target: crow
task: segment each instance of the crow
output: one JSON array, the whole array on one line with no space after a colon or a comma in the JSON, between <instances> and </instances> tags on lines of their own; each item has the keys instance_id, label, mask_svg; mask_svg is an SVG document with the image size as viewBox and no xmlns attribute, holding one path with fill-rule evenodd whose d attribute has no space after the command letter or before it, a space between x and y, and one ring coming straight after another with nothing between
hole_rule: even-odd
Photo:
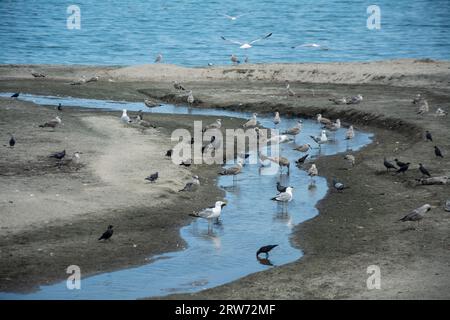
<instances>
[{"instance_id":1,"label":"crow","mask_svg":"<svg viewBox=\"0 0 450 320\"><path fill-rule=\"evenodd\" d=\"M427 141L433 141L432 135L427 129L426 133L426 137Z\"/></svg>"},{"instance_id":2,"label":"crow","mask_svg":"<svg viewBox=\"0 0 450 320\"><path fill-rule=\"evenodd\" d=\"M440 157L443 158L443 156L441 150L436 146L434 146L434 150L436 157Z\"/></svg>"},{"instance_id":3,"label":"crow","mask_svg":"<svg viewBox=\"0 0 450 320\"><path fill-rule=\"evenodd\" d=\"M297 160L298 161L295 161L297 165L299 165L303 164L309 155L310 154L307 154L305 155Z\"/></svg>"},{"instance_id":4,"label":"crow","mask_svg":"<svg viewBox=\"0 0 450 320\"><path fill-rule=\"evenodd\" d=\"M158 172L156 172L154 173L144 179L150 181L151 183L155 182L158 178L159 176Z\"/></svg>"},{"instance_id":5,"label":"crow","mask_svg":"<svg viewBox=\"0 0 450 320\"><path fill-rule=\"evenodd\" d=\"M62 111L62 107L61 103L59 103L57 109L58 111Z\"/></svg>"},{"instance_id":6,"label":"crow","mask_svg":"<svg viewBox=\"0 0 450 320\"><path fill-rule=\"evenodd\" d=\"M397 169L397 167L396 167L390 162L386 160L388 159L384 158L384 165L389 173L390 168L391 169Z\"/></svg>"},{"instance_id":7,"label":"crow","mask_svg":"<svg viewBox=\"0 0 450 320\"><path fill-rule=\"evenodd\" d=\"M397 158L393 160L396 162L396 163L398 167L402 167L406 165L406 163L405 163L401 161L400 162Z\"/></svg>"},{"instance_id":8,"label":"crow","mask_svg":"<svg viewBox=\"0 0 450 320\"><path fill-rule=\"evenodd\" d=\"M407 163L403 166L400 167L396 172L396 174L401 173L403 173L404 174L409 168L410 163L409 162Z\"/></svg>"},{"instance_id":9,"label":"crow","mask_svg":"<svg viewBox=\"0 0 450 320\"><path fill-rule=\"evenodd\" d=\"M53 154L48 157L50 158L54 158L60 160L62 160L66 155L66 150L61 151L63 152L59 152L53 153Z\"/></svg>"},{"instance_id":10,"label":"crow","mask_svg":"<svg viewBox=\"0 0 450 320\"><path fill-rule=\"evenodd\" d=\"M268 246L264 246L259 249L256 254L257 258L259 255L259 254L264 253L266 254L266 258L268 256L270 251L274 248L278 246L279 245L266 245Z\"/></svg>"},{"instance_id":11,"label":"crow","mask_svg":"<svg viewBox=\"0 0 450 320\"><path fill-rule=\"evenodd\" d=\"M98 240L98 241L102 240L106 240L110 239L113 234L113 226L111 225L109 225L107 229L101 236Z\"/></svg>"},{"instance_id":12,"label":"crow","mask_svg":"<svg viewBox=\"0 0 450 320\"><path fill-rule=\"evenodd\" d=\"M422 174L427 176L430 177L431 177L430 173L429 172L422 164L423 163L419 163L419 169Z\"/></svg>"},{"instance_id":13,"label":"crow","mask_svg":"<svg viewBox=\"0 0 450 320\"><path fill-rule=\"evenodd\" d=\"M277 185L276 185L278 192L286 192L287 187L281 185L280 182L277 182Z\"/></svg>"},{"instance_id":14,"label":"crow","mask_svg":"<svg viewBox=\"0 0 450 320\"><path fill-rule=\"evenodd\" d=\"M14 93L11 97L12 98L18 98L20 94L20 92L16 92L18 93Z\"/></svg>"},{"instance_id":15,"label":"crow","mask_svg":"<svg viewBox=\"0 0 450 320\"><path fill-rule=\"evenodd\" d=\"M171 149L167 151L165 155L167 157L171 157L173 152L173 150Z\"/></svg>"},{"instance_id":16,"label":"crow","mask_svg":"<svg viewBox=\"0 0 450 320\"><path fill-rule=\"evenodd\" d=\"M14 147L14 146L16 143L16 141L13 135L11 135L11 137L9 141L9 145L10 147Z\"/></svg>"}]
</instances>

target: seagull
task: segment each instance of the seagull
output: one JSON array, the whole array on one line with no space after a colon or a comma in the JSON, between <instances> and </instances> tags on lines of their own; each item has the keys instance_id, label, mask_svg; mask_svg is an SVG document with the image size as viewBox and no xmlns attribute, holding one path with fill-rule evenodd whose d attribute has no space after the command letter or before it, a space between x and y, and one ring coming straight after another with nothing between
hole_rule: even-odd
<instances>
[{"instance_id":1,"label":"seagull","mask_svg":"<svg viewBox=\"0 0 450 320\"><path fill-rule=\"evenodd\" d=\"M217 148L215 147L220 145L220 141L214 136L212 136L210 140L211 141L207 143L202 146L202 153L203 153L212 149L215 150L213 149Z\"/></svg>"},{"instance_id":2,"label":"seagull","mask_svg":"<svg viewBox=\"0 0 450 320\"><path fill-rule=\"evenodd\" d=\"M329 50L329 48L327 47L325 47L319 44L313 43L306 43L301 45L293 46L290 48L295 49L299 47L306 48L315 48L323 50Z\"/></svg>"},{"instance_id":3,"label":"seagull","mask_svg":"<svg viewBox=\"0 0 450 320\"><path fill-rule=\"evenodd\" d=\"M154 62L155 63L161 63L163 59L163 58L162 54L158 54Z\"/></svg>"},{"instance_id":4,"label":"seagull","mask_svg":"<svg viewBox=\"0 0 450 320\"><path fill-rule=\"evenodd\" d=\"M281 119L278 111L274 113L276 114L275 115L273 121L275 125L278 125L281 121Z\"/></svg>"},{"instance_id":5,"label":"seagull","mask_svg":"<svg viewBox=\"0 0 450 320\"><path fill-rule=\"evenodd\" d=\"M188 93L187 101L189 105L193 104L195 100L191 89Z\"/></svg>"},{"instance_id":6,"label":"seagull","mask_svg":"<svg viewBox=\"0 0 450 320\"><path fill-rule=\"evenodd\" d=\"M412 102L414 104L416 104L422 101L423 99L424 101L424 99L420 93L418 93L415 97Z\"/></svg>"},{"instance_id":7,"label":"seagull","mask_svg":"<svg viewBox=\"0 0 450 320\"><path fill-rule=\"evenodd\" d=\"M288 187L282 186L280 182L277 182L276 186L277 190L277 191L281 193L281 192L285 192L287 188Z\"/></svg>"},{"instance_id":8,"label":"seagull","mask_svg":"<svg viewBox=\"0 0 450 320\"><path fill-rule=\"evenodd\" d=\"M188 160L184 160L179 164L180 166L189 167L192 165L192 160L190 159L186 159Z\"/></svg>"},{"instance_id":9,"label":"seagull","mask_svg":"<svg viewBox=\"0 0 450 320\"><path fill-rule=\"evenodd\" d=\"M347 99L344 97L340 98L331 98L328 100L333 102L337 105L347 104Z\"/></svg>"},{"instance_id":10,"label":"seagull","mask_svg":"<svg viewBox=\"0 0 450 320\"><path fill-rule=\"evenodd\" d=\"M419 107L417 114L421 115L425 113L429 112L429 106L427 100L425 100L425 99L421 101L421 105Z\"/></svg>"},{"instance_id":11,"label":"seagull","mask_svg":"<svg viewBox=\"0 0 450 320\"><path fill-rule=\"evenodd\" d=\"M264 253L266 256L267 257L269 256L269 252L273 249L279 245L277 244L275 245L269 245L261 247L256 253L257 258L261 253Z\"/></svg>"},{"instance_id":12,"label":"seagull","mask_svg":"<svg viewBox=\"0 0 450 320\"><path fill-rule=\"evenodd\" d=\"M157 172L154 173L144 179L150 181L150 183L154 183L158 178L159 177L159 173Z\"/></svg>"},{"instance_id":13,"label":"seagull","mask_svg":"<svg viewBox=\"0 0 450 320\"><path fill-rule=\"evenodd\" d=\"M16 92L18 93L14 93L12 96L11 94L11 98L18 98L20 94L20 92Z\"/></svg>"},{"instance_id":14,"label":"seagull","mask_svg":"<svg viewBox=\"0 0 450 320\"><path fill-rule=\"evenodd\" d=\"M301 120L297 120L297 125L289 129L282 133L283 134L295 136L299 134L301 132L302 126L302 122Z\"/></svg>"},{"instance_id":15,"label":"seagull","mask_svg":"<svg viewBox=\"0 0 450 320\"><path fill-rule=\"evenodd\" d=\"M176 90L180 90L182 91L186 90L185 87L178 82L177 81L173 81L173 86Z\"/></svg>"},{"instance_id":16,"label":"seagull","mask_svg":"<svg viewBox=\"0 0 450 320\"><path fill-rule=\"evenodd\" d=\"M44 124L43 125L39 125L39 127L44 128L49 127L54 128L58 126L62 122L59 116L56 116L55 118Z\"/></svg>"},{"instance_id":17,"label":"seagull","mask_svg":"<svg viewBox=\"0 0 450 320\"><path fill-rule=\"evenodd\" d=\"M222 208L227 205L226 204L225 202L221 201L216 201L215 206L207 208L199 212L190 214L190 216L206 219L208 220L208 229L210 229L210 225L212 220L214 219L218 220L221 214Z\"/></svg>"},{"instance_id":18,"label":"seagull","mask_svg":"<svg viewBox=\"0 0 450 320\"><path fill-rule=\"evenodd\" d=\"M397 167L387 160L385 156L384 161L384 163L383 163L389 173L390 168L391 169L393 169L397 170ZM395 159L396 162L399 160Z\"/></svg>"},{"instance_id":19,"label":"seagull","mask_svg":"<svg viewBox=\"0 0 450 320\"><path fill-rule=\"evenodd\" d=\"M240 62L240 61L236 55L232 54L230 58L230 61L231 59L233 65L235 64L239 64Z\"/></svg>"},{"instance_id":20,"label":"seagull","mask_svg":"<svg viewBox=\"0 0 450 320\"><path fill-rule=\"evenodd\" d=\"M431 177L431 176L429 172L422 164L423 163L419 163L419 169L422 174L423 175L427 175L425 176Z\"/></svg>"},{"instance_id":21,"label":"seagull","mask_svg":"<svg viewBox=\"0 0 450 320\"><path fill-rule=\"evenodd\" d=\"M148 98L144 100L144 103L146 107L151 108L157 107L161 106L161 104L151 99Z\"/></svg>"},{"instance_id":22,"label":"seagull","mask_svg":"<svg viewBox=\"0 0 450 320\"><path fill-rule=\"evenodd\" d=\"M125 109L123 109L123 112L121 117L121 121L125 123L130 123L130 119L128 115L127 114L127 110Z\"/></svg>"},{"instance_id":23,"label":"seagull","mask_svg":"<svg viewBox=\"0 0 450 320\"><path fill-rule=\"evenodd\" d=\"M317 114L317 119L318 123L325 124L323 125L331 124L331 120L327 118L322 117L322 114Z\"/></svg>"},{"instance_id":24,"label":"seagull","mask_svg":"<svg viewBox=\"0 0 450 320\"><path fill-rule=\"evenodd\" d=\"M244 124L243 125L244 128L248 128L255 127L257 124L257 113L253 113L252 118L249 120Z\"/></svg>"},{"instance_id":25,"label":"seagull","mask_svg":"<svg viewBox=\"0 0 450 320\"><path fill-rule=\"evenodd\" d=\"M95 82L99 80L99 77L98 76L94 76L92 77L87 80L86 79L86 83L93 82Z\"/></svg>"},{"instance_id":26,"label":"seagull","mask_svg":"<svg viewBox=\"0 0 450 320\"><path fill-rule=\"evenodd\" d=\"M438 108L435 113L435 116L443 117L447 115L449 113L440 108Z\"/></svg>"},{"instance_id":27,"label":"seagull","mask_svg":"<svg viewBox=\"0 0 450 320\"><path fill-rule=\"evenodd\" d=\"M194 175L191 182L186 183L185 187L183 189L179 190L179 192L188 191L195 191L198 187L200 184L199 177L196 175Z\"/></svg>"},{"instance_id":28,"label":"seagull","mask_svg":"<svg viewBox=\"0 0 450 320\"><path fill-rule=\"evenodd\" d=\"M220 129L222 124L221 123L221 119L217 119L216 121L206 126L203 130L203 132L209 129Z\"/></svg>"},{"instance_id":29,"label":"seagull","mask_svg":"<svg viewBox=\"0 0 450 320\"><path fill-rule=\"evenodd\" d=\"M275 136L271 136L271 138L267 140L267 143L274 144L279 144L292 141L294 140L286 135L273 135Z\"/></svg>"},{"instance_id":30,"label":"seagull","mask_svg":"<svg viewBox=\"0 0 450 320\"><path fill-rule=\"evenodd\" d=\"M288 169L288 176L290 173L290 163L288 159L284 157L280 156L281 157L267 157L267 159L279 165L281 171L283 167L287 167Z\"/></svg>"},{"instance_id":31,"label":"seagull","mask_svg":"<svg viewBox=\"0 0 450 320\"><path fill-rule=\"evenodd\" d=\"M325 128L330 131L336 131L341 128L341 124L340 119L337 119L336 122L325 125Z\"/></svg>"},{"instance_id":32,"label":"seagull","mask_svg":"<svg viewBox=\"0 0 450 320\"><path fill-rule=\"evenodd\" d=\"M69 84L72 85L81 85L85 83L86 83L86 79L85 76L83 76L78 80L74 81Z\"/></svg>"},{"instance_id":33,"label":"seagull","mask_svg":"<svg viewBox=\"0 0 450 320\"><path fill-rule=\"evenodd\" d=\"M350 187L344 185L343 183L338 181L334 178L333 179L333 186L336 190L341 191L348 188Z\"/></svg>"},{"instance_id":34,"label":"seagull","mask_svg":"<svg viewBox=\"0 0 450 320\"><path fill-rule=\"evenodd\" d=\"M230 20L234 21L243 16L247 15L247 13L243 13L245 14L242 14L234 16L229 15L225 14L220 14Z\"/></svg>"},{"instance_id":35,"label":"seagull","mask_svg":"<svg viewBox=\"0 0 450 320\"><path fill-rule=\"evenodd\" d=\"M321 131L321 136L319 137L310 136L316 143L320 145L328 142L328 137L327 139L326 131L324 130Z\"/></svg>"},{"instance_id":36,"label":"seagull","mask_svg":"<svg viewBox=\"0 0 450 320\"><path fill-rule=\"evenodd\" d=\"M440 157L443 158L443 156L441 150L436 146L434 146L434 150L436 157Z\"/></svg>"},{"instance_id":37,"label":"seagull","mask_svg":"<svg viewBox=\"0 0 450 320\"><path fill-rule=\"evenodd\" d=\"M312 181L314 181L314 177L318 175L318 170L315 164L312 164L310 168L307 173L308 173L308 174L311 178Z\"/></svg>"},{"instance_id":38,"label":"seagull","mask_svg":"<svg viewBox=\"0 0 450 320\"><path fill-rule=\"evenodd\" d=\"M12 136L12 133L9 141L9 145L11 148L15 146L14 145L16 144L16 141L13 135Z\"/></svg>"},{"instance_id":39,"label":"seagull","mask_svg":"<svg viewBox=\"0 0 450 320\"><path fill-rule=\"evenodd\" d=\"M407 221L417 221L417 226L419 223L419 221L423 219L425 213L431 210L431 205L427 204L424 205L414 210L413 211L406 215L398 221L406 222Z\"/></svg>"},{"instance_id":40,"label":"seagull","mask_svg":"<svg viewBox=\"0 0 450 320\"><path fill-rule=\"evenodd\" d=\"M355 135L354 130L352 124L347 131L346 134L346 139L348 140L353 139Z\"/></svg>"},{"instance_id":41,"label":"seagull","mask_svg":"<svg viewBox=\"0 0 450 320\"><path fill-rule=\"evenodd\" d=\"M433 141L432 134L427 130L426 129L426 133L425 137L426 135L426 140L429 141Z\"/></svg>"},{"instance_id":42,"label":"seagull","mask_svg":"<svg viewBox=\"0 0 450 320\"><path fill-rule=\"evenodd\" d=\"M72 159L71 159L73 163L78 164L80 161L80 156L81 152L74 152L72 156Z\"/></svg>"},{"instance_id":43,"label":"seagull","mask_svg":"<svg viewBox=\"0 0 450 320\"><path fill-rule=\"evenodd\" d=\"M363 101L363 96L360 94L357 95L346 99L347 100L347 104L358 104Z\"/></svg>"},{"instance_id":44,"label":"seagull","mask_svg":"<svg viewBox=\"0 0 450 320\"><path fill-rule=\"evenodd\" d=\"M354 166L356 161L355 156L354 156L350 154L347 155L346 156L345 154L344 159L348 161L352 167Z\"/></svg>"},{"instance_id":45,"label":"seagull","mask_svg":"<svg viewBox=\"0 0 450 320\"><path fill-rule=\"evenodd\" d=\"M450 200L447 200L445 204L444 209L445 211L450 212Z\"/></svg>"},{"instance_id":46,"label":"seagull","mask_svg":"<svg viewBox=\"0 0 450 320\"><path fill-rule=\"evenodd\" d=\"M297 147L292 150L295 150L301 152L308 152L311 147L311 145L309 144L304 144L302 145Z\"/></svg>"},{"instance_id":47,"label":"seagull","mask_svg":"<svg viewBox=\"0 0 450 320\"><path fill-rule=\"evenodd\" d=\"M252 41L248 42L241 42L233 40L230 40L221 35L221 37L223 40L239 45L241 49L248 49L252 47L252 44L270 37L272 34L273 33L268 33L268 34Z\"/></svg>"},{"instance_id":48,"label":"seagull","mask_svg":"<svg viewBox=\"0 0 450 320\"><path fill-rule=\"evenodd\" d=\"M295 161L297 165L299 165L303 164L309 155L310 154L307 154L297 160Z\"/></svg>"},{"instance_id":49,"label":"seagull","mask_svg":"<svg viewBox=\"0 0 450 320\"><path fill-rule=\"evenodd\" d=\"M109 225L107 229L101 236L98 240L98 241L102 240L106 240L110 239L113 234L113 226L111 225Z\"/></svg>"},{"instance_id":50,"label":"seagull","mask_svg":"<svg viewBox=\"0 0 450 320\"><path fill-rule=\"evenodd\" d=\"M410 163L409 162L407 163L402 166L400 166L400 167L396 172L396 174L401 173L403 173L404 174L409 168Z\"/></svg>"},{"instance_id":51,"label":"seagull","mask_svg":"<svg viewBox=\"0 0 450 320\"><path fill-rule=\"evenodd\" d=\"M31 73L33 77L37 78L41 78L46 77L46 75L42 73L33 72Z\"/></svg>"},{"instance_id":52,"label":"seagull","mask_svg":"<svg viewBox=\"0 0 450 320\"><path fill-rule=\"evenodd\" d=\"M54 153L49 156L49 158L54 158L60 160L62 160L66 155L66 150L62 150L64 151Z\"/></svg>"},{"instance_id":53,"label":"seagull","mask_svg":"<svg viewBox=\"0 0 450 320\"><path fill-rule=\"evenodd\" d=\"M241 172L243 166L241 162L239 160L236 165L232 167L226 168L225 168L218 174L223 175L231 175L235 176Z\"/></svg>"},{"instance_id":54,"label":"seagull","mask_svg":"<svg viewBox=\"0 0 450 320\"><path fill-rule=\"evenodd\" d=\"M286 82L286 89L288 96L295 96L295 92L290 88L290 84L288 80L284 81Z\"/></svg>"},{"instance_id":55,"label":"seagull","mask_svg":"<svg viewBox=\"0 0 450 320\"><path fill-rule=\"evenodd\" d=\"M271 200L284 203L284 204L289 202L292 201L293 197L292 190L293 192L293 187L289 186L291 187L287 187L285 192L281 192L276 196L272 198L271 199Z\"/></svg>"}]
</instances>

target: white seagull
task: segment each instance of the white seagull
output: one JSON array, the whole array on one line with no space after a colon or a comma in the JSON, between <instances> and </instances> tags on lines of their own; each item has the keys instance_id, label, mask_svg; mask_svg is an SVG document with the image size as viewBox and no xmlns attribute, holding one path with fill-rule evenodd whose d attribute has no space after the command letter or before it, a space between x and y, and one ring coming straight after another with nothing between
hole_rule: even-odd
<instances>
[{"instance_id":1,"label":"white seagull","mask_svg":"<svg viewBox=\"0 0 450 320\"><path fill-rule=\"evenodd\" d=\"M273 33L269 33L269 34L249 42L241 42L233 40L228 39L223 36L221 36L222 39L231 43L239 45L241 49L248 49L252 47L252 43L253 44L264 39L269 38L272 34Z\"/></svg>"},{"instance_id":2,"label":"white seagull","mask_svg":"<svg viewBox=\"0 0 450 320\"><path fill-rule=\"evenodd\" d=\"M190 214L191 216L196 217L202 218L208 220L208 229L210 229L211 221L214 219L218 220L221 214L221 211L224 206L226 206L226 203L222 201L216 201L215 206L207 208L197 213Z\"/></svg>"},{"instance_id":3,"label":"white seagull","mask_svg":"<svg viewBox=\"0 0 450 320\"><path fill-rule=\"evenodd\" d=\"M322 129L321 134L319 137L310 136L316 143L320 145L328 142L328 138L326 134L326 132L327 131L323 130Z\"/></svg>"},{"instance_id":4,"label":"white seagull","mask_svg":"<svg viewBox=\"0 0 450 320\"><path fill-rule=\"evenodd\" d=\"M248 128L255 127L257 124L257 113L253 113L252 118L249 120L244 124L243 125L244 128Z\"/></svg>"},{"instance_id":5,"label":"white seagull","mask_svg":"<svg viewBox=\"0 0 450 320\"><path fill-rule=\"evenodd\" d=\"M280 117L279 112L275 112L275 115L273 121L275 125L279 124L281 122L281 118Z\"/></svg>"},{"instance_id":6,"label":"white seagull","mask_svg":"<svg viewBox=\"0 0 450 320\"><path fill-rule=\"evenodd\" d=\"M128 115L127 114L127 110L125 109L123 109L123 112L121 117L121 121L125 123L129 123L131 121Z\"/></svg>"},{"instance_id":7,"label":"white seagull","mask_svg":"<svg viewBox=\"0 0 450 320\"><path fill-rule=\"evenodd\" d=\"M163 58L162 54L158 54L154 62L157 63L161 63L163 59Z\"/></svg>"},{"instance_id":8,"label":"white seagull","mask_svg":"<svg viewBox=\"0 0 450 320\"><path fill-rule=\"evenodd\" d=\"M355 135L353 126L350 126L346 133L346 139L348 140L353 139Z\"/></svg>"},{"instance_id":9,"label":"white seagull","mask_svg":"<svg viewBox=\"0 0 450 320\"><path fill-rule=\"evenodd\" d=\"M271 199L271 200L280 202L285 203L292 201L293 197L292 190L293 192L293 187L287 187L285 192L282 192L280 193L276 196Z\"/></svg>"},{"instance_id":10,"label":"white seagull","mask_svg":"<svg viewBox=\"0 0 450 320\"><path fill-rule=\"evenodd\" d=\"M226 14L222 14L222 16L223 16L230 20L234 21L243 16L247 15L247 13L243 13L245 14L241 14L239 15L233 16Z\"/></svg>"}]
</instances>

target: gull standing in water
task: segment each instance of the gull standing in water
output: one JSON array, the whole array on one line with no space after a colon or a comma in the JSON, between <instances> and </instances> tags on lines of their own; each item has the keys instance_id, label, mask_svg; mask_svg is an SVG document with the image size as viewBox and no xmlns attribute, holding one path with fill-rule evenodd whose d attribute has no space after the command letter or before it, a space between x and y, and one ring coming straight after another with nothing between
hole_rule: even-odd
<instances>
[{"instance_id":1,"label":"gull standing in water","mask_svg":"<svg viewBox=\"0 0 450 320\"><path fill-rule=\"evenodd\" d=\"M353 126L351 125L347 131L346 134L346 139L348 140L353 139L355 135Z\"/></svg>"},{"instance_id":2,"label":"gull standing in water","mask_svg":"<svg viewBox=\"0 0 450 320\"><path fill-rule=\"evenodd\" d=\"M243 126L245 128L251 128L256 126L257 124L257 113L253 113L252 118L246 122Z\"/></svg>"},{"instance_id":3,"label":"gull standing in water","mask_svg":"<svg viewBox=\"0 0 450 320\"><path fill-rule=\"evenodd\" d=\"M287 210L287 206L286 206L288 202L292 201L293 197L292 190L293 192L293 187L289 186L291 187L287 187L285 192L281 192L276 196L272 198L271 199L271 200L276 201L283 204L283 208L286 208Z\"/></svg>"},{"instance_id":4,"label":"gull standing in water","mask_svg":"<svg viewBox=\"0 0 450 320\"><path fill-rule=\"evenodd\" d=\"M266 157L266 158L274 163L278 164L280 168L280 171L282 171L284 166L288 168L288 176L290 173L290 161L286 158L281 156L279 157Z\"/></svg>"},{"instance_id":5,"label":"gull standing in water","mask_svg":"<svg viewBox=\"0 0 450 320\"><path fill-rule=\"evenodd\" d=\"M317 114L317 120L319 124L322 124L326 125L331 124L331 120L327 118L322 117L322 114Z\"/></svg>"},{"instance_id":6,"label":"gull standing in water","mask_svg":"<svg viewBox=\"0 0 450 320\"><path fill-rule=\"evenodd\" d=\"M221 36L222 39L231 43L239 45L241 49L248 49L252 47L252 43L253 44L264 39L268 38L273 34L271 33L266 34L266 35L252 41L248 42L242 42L228 39L223 36Z\"/></svg>"},{"instance_id":7,"label":"gull standing in water","mask_svg":"<svg viewBox=\"0 0 450 320\"><path fill-rule=\"evenodd\" d=\"M123 109L123 112L121 117L121 121L125 123L130 123L131 120L130 119L128 115L127 114L127 110L125 109Z\"/></svg>"},{"instance_id":8,"label":"gull standing in water","mask_svg":"<svg viewBox=\"0 0 450 320\"><path fill-rule=\"evenodd\" d=\"M188 94L187 101L189 105L193 104L195 100L191 89Z\"/></svg>"},{"instance_id":9,"label":"gull standing in water","mask_svg":"<svg viewBox=\"0 0 450 320\"><path fill-rule=\"evenodd\" d=\"M208 232L211 231L211 224L212 220L216 220L217 222L220 217L221 213L223 207L226 206L226 203L222 201L216 201L215 206L207 208L197 213L193 213L189 215L191 216L206 219L208 222Z\"/></svg>"},{"instance_id":10,"label":"gull standing in water","mask_svg":"<svg viewBox=\"0 0 450 320\"><path fill-rule=\"evenodd\" d=\"M337 119L336 122L333 123L333 122L326 125L325 126L326 129L330 131L336 131L341 128L341 124L340 119Z\"/></svg>"},{"instance_id":11,"label":"gull standing in water","mask_svg":"<svg viewBox=\"0 0 450 320\"><path fill-rule=\"evenodd\" d=\"M297 147L292 150L294 150L305 153L306 152L308 152L311 147L311 145L309 144L304 144L302 145Z\"/></svg>"},{"instance_id":12,"label":"gull standing in water","mask_svg":"<svg viewBox=\"0 0 450 320\"><path fill-rule=\"evenodd\" d=\"M145 106L149 108L153 108L161 106L161 104L157 102L156 101L149 98L145 99L144 102Z\"/></svg>"},{"instance_id":13,"label":"gull standing in water","mask_svg":"<svg viewBox=\"0 0 450 320\"><path fill-rule=\"evenodd\" d=\"M281 119L278 111L274 113L276 114L275 115L273 121L275 125L277 125L281 123Z\"/></svg>"},{"instance_id":14,"label":"gull standing in water","mask_svg":"<svg viewBox=\"0 0 450 320\"><path fill-rule=\"evenodd\" d=\"M315 164L312 164L310 168L307 173L311 177L311 181L310 185L315 183L314 178L314 177L318 175L318 170Z\"/></svg>"},{"instance_id":15,"label":"gull standing in water","mask_svg":"<svg viewBox=\"0 0 450 320\"><path fill-rule=\"evenodd\" d=\"M322 129L321 134L319 137L309 136L319 145L319 149L323 143L324 144L328 142L328 138L325 130L323 130Z\"/></svg>"},{"instance_id":16,"label":"gull standing in water","mask_svg":"<svg viewBox=\"0 0 450 320\"><path fill-rule=\"evenodd\" d=\"M297 135L301 132L302 126L302 122L301 120L297 120L297 125L289 129L282 133L282 134L291 135L295 137Z\"/></svg>"}]
</instances>

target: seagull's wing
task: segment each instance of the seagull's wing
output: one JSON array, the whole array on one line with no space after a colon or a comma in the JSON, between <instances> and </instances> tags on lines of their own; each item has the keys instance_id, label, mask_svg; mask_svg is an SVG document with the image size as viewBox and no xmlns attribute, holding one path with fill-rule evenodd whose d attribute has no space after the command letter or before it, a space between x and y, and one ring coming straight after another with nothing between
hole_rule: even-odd
<instances>
[{"instance_id":1,"label":"seagull's wing","mask_svg":"<svg viewBox=\"0 0 450 320\"><path fill-rule=\"evenodd\" d=\"M284 192L280 193L280 194L276 196L276 200L279 201L285 201L289 200L290 196L287 192Z\"/></svg>"},{"instance_id":2,"label":"seagull's wing","mask_svg":"<svg viewBox=\"0 0 450 320\"><path fill-rule=\"evenodd\" d=\"M237 15L234 17L239 18L243 16L248 15L248 13L242 13L244 14Z\"/></svg>"},{"instance_id":3,"label":"seagull's wing","mask_svg":"<svg viewBox=\"0 0 450 320\"><path fill-rule=\"evenodd\" d=\"M270 33L266 35L250 42L249 44L252 44L259 41L267 38L271 36L273 34L271 33Z\"/></svg>"},{"instance_id":4,"label":"seagull's wing","mask_svg":"<svg viewBox=\"0 0 450 320\"><path fill-rule=\"evenodd\" d=\"M233 17L229 15L225 14L220 14L223 16L229 19L232 19Z\"/></svg>"},{"instance_id":5,"label":"seagull's wing","mask_svg":"<svg viewBox=\"0 0 450 320\"><path fill-rule=\"evenodd\" d=\"M204 218L208 218L213 212L214 207L210 207L212 208L207 208L199 212L198 212L197 216L200 217Z\"/></svg>"},{"instance_id":6,"label":"seagull's wing","mask_svg":"<svg viewBox=\"0 0 450 320\"><path fill-rule=\"evenodd\" d=\"M242 43L238 41L228 39L223 36L221 36L222 39L226 41L230 42L234 44L242 45L244 43Z\"/></svg>"}]
</instances>

